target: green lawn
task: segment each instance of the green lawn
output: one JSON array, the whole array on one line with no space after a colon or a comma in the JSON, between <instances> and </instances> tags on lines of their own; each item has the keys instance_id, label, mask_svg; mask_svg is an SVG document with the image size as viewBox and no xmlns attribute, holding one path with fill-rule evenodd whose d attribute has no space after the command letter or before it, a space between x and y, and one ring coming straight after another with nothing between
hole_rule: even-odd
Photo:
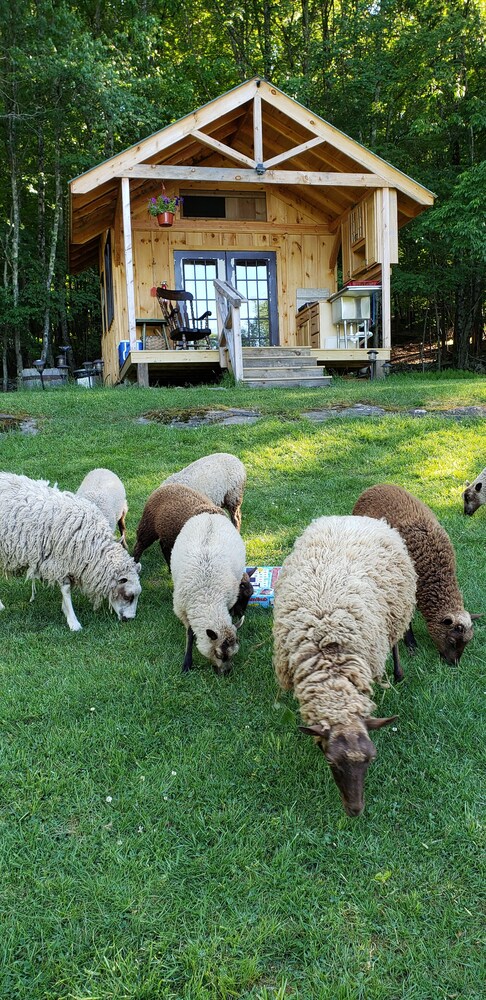
<instances>
[{"instance_id":1,"label":"green lawn","mask_svg":"<svg viewBox=\"0 0 486 1000\"><path fill-rule=\"evenodd\" d=\"M327 764L308 737L299 736L297 706L289 694L279 697L272 667L271 611L250 609L241 632L241 647L230 676L218 679L196 651L197 670L183 677L184 629L172 613L170 577L156 545L143 555L142 592L135 621L121 625L105 607L96 612L76 590L72 600L84 631L70 634L62 614L59 590L41 587L30 605L30 584L20 579L0 580L1 767L0 828L0 997L9 1000L231 1000L480 1000L485 979L482 943L485 872L481 822L481 784L484 762L485 625L480 623L458 669L441 664L420 618L414 625L421 651L412 660L403 648L404 683L376 690L377 714L400 716L395 728L372 734L379 753L367 776L365 812L356 821L345 816ZM410 418L400 410L486 404L486 378L449 374L392 377L380 382L335 380L329 390L244 391L236 388L62 390L4 395L0 410L35 416L39 434L0 433L1 469L57 481L62 488L76 489L88 469L100 464L114 469L125 483L129 502L128 539L131 548L145 499L165 476L207 452L221 450L237 453L249 471L242 527L249 563L279 563L310 519L321 514L347 514L363 488L384 480L403 485L433 507L456 545L459 580L470 611L486 611L485 508L469 519L462 515L461 490L485 466L484 419ZM200 406L257 407L262 418L254 425L179 429L136 419L151 410L172 412ZM305 410L362 401L397 411L393 417L309 422Z\"/></svg>"}]
</instances>

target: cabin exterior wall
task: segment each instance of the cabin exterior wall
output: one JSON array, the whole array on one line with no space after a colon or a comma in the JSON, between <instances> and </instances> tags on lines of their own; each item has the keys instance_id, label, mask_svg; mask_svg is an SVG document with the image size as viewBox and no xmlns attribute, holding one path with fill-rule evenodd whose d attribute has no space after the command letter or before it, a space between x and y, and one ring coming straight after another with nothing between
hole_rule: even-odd
<instances>
[{"instance_id":1,"label":"cabin exterior wall","mask_svg":"<svg viewBox=\"0 0 486 1000\"><path fill-rule=\"evenodd\" d=\"M281 346L301 346L301 332L297 328L297 290L304 288L326 288L332 295L337 289L337 268L330 265L336 234L330 231L327 221L297 194L271 189L266 192L267 221L175 219L173 227L162 229L146 210L146 201L132 206L132 238L136 318L159 318L159 306L150 290L164 282L175 288L174 251L244 251L274 251L276 255L279 325L279 342ZM343 282L359 277L380 279L382 244L381 209L382 192L378 188L367 195L341 219ZM128 319L122 225L119 219L112 233L115 316L109 331L104 323L102 346L106 381L114 384L119 374L118 343L128 338ZM391 263L398 258L396 193L392 191ZM100 273L103 266L103 248L100 250ZM168 190L168 195L179 192Z\"/></svg>"}]
</instances>

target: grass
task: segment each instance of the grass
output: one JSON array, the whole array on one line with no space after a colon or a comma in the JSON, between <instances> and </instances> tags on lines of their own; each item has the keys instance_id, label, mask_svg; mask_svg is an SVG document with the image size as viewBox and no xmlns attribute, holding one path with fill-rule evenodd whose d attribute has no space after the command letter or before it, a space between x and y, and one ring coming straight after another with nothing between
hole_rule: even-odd
<instances>
[{"instance_id":1,"label":"grass","mask_svg":"<svg viewBox=\"0 0 486 1000\"><path fill-rule=\"evenodd\" d=\"M40 587L32 605L29 585L19 578L1 582L0 649L1 698L0 839L0 997L10 1000L287 1000L477 1000L484 990L481 903L485 896L481 812L485 638L481 623L457 670L440 663L420 618L415 621L420 652L413 661L404 653L405 682L376 690L377 714L399 714L397 726L374 735L379 754L368 775L366 812L356 821L345 816L328 768L309 740L297 734L298 712L290 695L278 696L271 663L271 612L252 608L242 629L240 650L231 676L218 679L200 658L191 676L181 676L184 631L172 612L170 579L155 545L143 557L142 592L136 620L121 626L105 608L95 612L77 591L72 602L84 628L78 635L67 630L57 590ZM440 408L486 403L486 380L470 375L394 376L381 383L336 380L330 390L243 392L237 389L65 390L4 395L1 410L35 416L40 430L34 437L14 431L0 435L1 468L76 488L88 469L100 464L113 468L125 482L129 500L128 537L131 547L146 496L169 473L211 450L234 451L249 469L242 525L249 562L280 562L313 516L349 512L360 491L375 482L396 480L434 508L454 542L466 606L481 612L486 586L483 510L467 520L461 513L462 485L484 467L484 419L457 421L434 415L414 420L403 411L415 407ZM136 419L152 409L172 411L209 405L256 407L263 415L255 425L175 429L162 423L142 424ZM396 409L394 418L338 419L315 425L303 416L306 410L361 401Z\"/></svg>"}]
</instances>

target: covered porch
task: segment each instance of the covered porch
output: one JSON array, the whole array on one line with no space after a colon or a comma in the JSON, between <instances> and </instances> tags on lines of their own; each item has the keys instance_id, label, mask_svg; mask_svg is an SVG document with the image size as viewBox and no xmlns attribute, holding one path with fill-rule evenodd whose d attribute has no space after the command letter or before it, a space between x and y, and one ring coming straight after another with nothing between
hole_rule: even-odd
<instances>
[{"instance_id":1,"label":"covered porch","mask_svg":"<svg viewBox=\"0 0 486 1000\"><path fill-rule=\"evenodd\" d=\"M77 271L99 262L103 327L101 344L106 382L114 384L128 377L148 386L163 374L230 369L236 380L245 382L246 347L297 352L320 370L367 366L370 351L375 351L377 368L391 357L391 267L398 262L398 230L435 201L431 192L263 80L258 78L248 81L87 172L70 182L70 270ZM210 312L210 348L182 351L152 338L161 318L156 296L158 285L191 292L197 314ZM161 193L179 202L172 224L164 229L148 211L149 202ZM222 310L217 297L227 297L218 285L232 290ZM239 310L239 336L234 325L234 309ZM128 344L127 353L120 357L120 344ZM351 309L341 308L348 297Z\"/></svg>"},{"instance_id":2,"label":"covered porch","mask_svg":"<svg viewBox=\"0 0 486 1000\"><path fill-rule=\"evenodd\" d=\"M225 370L229 371L237 382L253 387L325 385L331 381L326 369L368 368L370 378L379 377L383 372L383 365L390 360L390 348L375 347L377 336L372 329L372 297L379 294L379 286L352 286L348 296L342 293L312 301L318 290L309 289L310 303L304 303L296 317L297 327L296 345L286 347L264 345L246 346L242 331L248 330L240 315L246 301L233 286L215 278L214 289L217 317L217 346L209 349L196 340L189 349L172 349L164 319L137 321L142 329L142 340L137 341L137 349L130 351L120 370L120 381L134 381L144 387L165 382L188 381L195 377L214 376ZM147 336L147 329L156 331L154 336Z\"/></svg>"},{"instance_id":3,"label":"covered porch","mask_svg":"<svg viewBox=\"0 0 486 1000\"><path fill-rule=\"evenodd\" d=\"M126 379L147 387L160 381L180 384L190 380L191 376L198 373L212 377L216 371L221 371L219 349L200 349L195 351L137 350L130 353L120 369L119 378L120 383ZM371 358L362 349L336 350L311 349L310 356L314 358L318 366L325 370L353 368L358 370L372 365ZM376 370L377 377L383 364L390 361L390 349L381 348L376 350Z\"/></svg>"}]
</instances>

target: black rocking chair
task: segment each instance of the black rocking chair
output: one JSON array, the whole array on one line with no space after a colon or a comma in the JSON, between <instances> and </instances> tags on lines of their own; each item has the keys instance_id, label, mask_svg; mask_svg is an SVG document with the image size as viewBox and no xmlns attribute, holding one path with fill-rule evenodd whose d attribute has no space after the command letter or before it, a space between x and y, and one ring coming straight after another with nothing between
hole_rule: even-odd
<instances>
[{"instance_id":1,"label":"black rocking chair","mask_svg":"<svg viewBox=\"0 0 486 1000\"><path fill-rule=\"evenodd\" d=\"M192 293L182 290L174 290L158 287L156 292L158 301L161 308L165 323L165 329L170 340L174 342L175 348L187 350L191 344L196 348L199 341L205 341L206 347L210 349L210 339L211 329L205 322L212 312L207 311L199 317L194 318L193 301Z\"/></svg>"}]
</instances>

